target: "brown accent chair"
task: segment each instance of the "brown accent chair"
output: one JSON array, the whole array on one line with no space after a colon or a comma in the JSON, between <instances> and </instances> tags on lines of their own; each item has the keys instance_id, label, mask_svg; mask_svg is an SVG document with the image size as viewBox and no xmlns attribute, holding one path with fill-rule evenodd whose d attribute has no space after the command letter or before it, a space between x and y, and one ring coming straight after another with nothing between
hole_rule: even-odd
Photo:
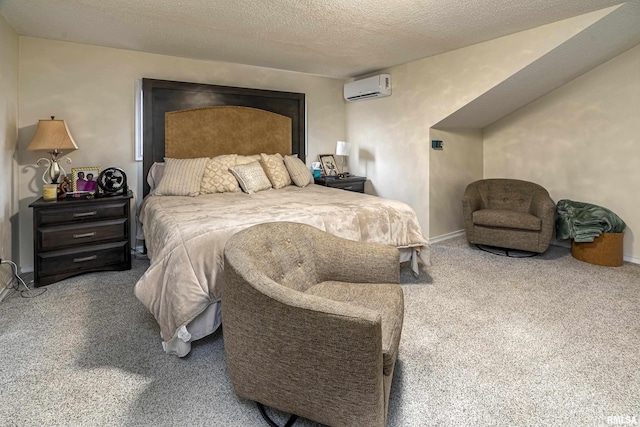
<instances>
[{"instance_id":1,"label":"brown accent chair","mask_svg":"<svg viewBox=\"0 0 640 427\"><path fill-rule=\"evenodd\" d=\"M403 291L399 283L399 251L393 247L342 239L308 225L286 222L276 222L256 225L239 232L229 239L225 248L222 296L222 321L226 360L235 393L239 396L282 411L332 426L384 426L386 422L390 389L400 340L404 313Z\"/></svg>"},{"instance_id":2,"label":"brown accent chair","mask_svg":"<svg viewBox=\"0 0 640 427\"><path fill-rule=\"evenodd\" d=\"M553 233L555 206L546 189L535 183L512 179L483 179L472 183L467 186L462 200L464 223L468 240L472 244L485 245L541 253L547 250Z\"/></svg>"}]
</instances>

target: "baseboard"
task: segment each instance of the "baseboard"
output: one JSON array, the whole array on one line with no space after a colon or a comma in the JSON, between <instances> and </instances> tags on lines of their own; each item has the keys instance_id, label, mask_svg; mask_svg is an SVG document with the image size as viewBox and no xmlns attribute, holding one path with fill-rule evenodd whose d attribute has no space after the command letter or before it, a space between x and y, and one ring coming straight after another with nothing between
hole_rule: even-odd
<instances>
[{"instance_id":1,"label":"baseboard","mask_svg":"<svg viewBox=\"0 0 640 427\"><path fill-rule=\"evenodd\" d=\"M22 266L20 269L20 275L31 273L35 272L34 271L34 266L30 265L32 266L26 265L28 266Z\"/></svg>"},{"instance_id":2,"label":"baseboard","mask_svg":"<svg viewBox=\"0 0 640 427\"><path fill-rule=\"evenodd\" d=\"M438 243L444 241L461 236L465 234L465 230L463 229L461 230L455 231L453 232L438 236L429 238L429 243L432 244Z\"/></svg>"},{"instance_id":3,"label":"baseboard","mask_svg":"<svg viewBox=\"0 0 640 427\"><path fill-rule=\"evenodd\" d=\"M7 287L0 290L0 302L2 302L14 289L10 287Z\"/></svg>"}]
</instances>

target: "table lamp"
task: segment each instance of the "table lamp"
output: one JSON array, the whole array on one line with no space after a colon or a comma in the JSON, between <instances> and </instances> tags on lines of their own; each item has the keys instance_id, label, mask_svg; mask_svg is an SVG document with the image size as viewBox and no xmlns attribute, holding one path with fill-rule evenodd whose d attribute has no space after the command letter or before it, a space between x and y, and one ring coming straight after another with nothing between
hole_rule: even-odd
<instances>
[{"instance_id":1,"label":"table lamp","mask_svg":"<svg viewBox=\"0 0 640 427\"><path fill-rule=\"evenodd\" d=\"M62 154L62 151L72 151L78 149L77 145L70 134L69 130L64 120L55 120L55 116L51 116L51 120L39 120L38 126L35 134L31 142L27 148L28 151L46 151L50 154L51 158L39 158L36 164L42 166L41 162L47 162L48 166L42 176L43 182L46 184L52 183L56 184L67 174L59 163L59 158ZM67 163L71 165L71 159L67 158Z\"/></svg>"},{"instance_id":2,"label":"table lamp","mask_svg":"<svg viewBox=\"0 0 640 427\"><path fill-rule=\"evenodd\" d=\"M337 141L335 154L338 156L341 156L341 173L338 175L343 178L347 176L349 174L344 172L344 157L349 156L350 144L350 143L343 141Z\"/></svg>"}]
</instances>

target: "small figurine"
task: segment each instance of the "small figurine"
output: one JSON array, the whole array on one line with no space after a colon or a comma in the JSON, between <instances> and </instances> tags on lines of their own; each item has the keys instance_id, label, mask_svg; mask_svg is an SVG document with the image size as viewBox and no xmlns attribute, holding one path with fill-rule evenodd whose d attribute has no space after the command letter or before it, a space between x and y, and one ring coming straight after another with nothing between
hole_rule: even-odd
<instances>
[{"instance_id":1,"label":"small figurine","mask_svg":"<svg viewBox=\"0 0 640 427\"><path fill-rule=\"evenodd\" d=\"M58 190L58 199L65 199L66 197L66 193L70 192L72 189L72 184L69 178L65 176L62 181L59 185Z\"/></svg>"}]
</instances>

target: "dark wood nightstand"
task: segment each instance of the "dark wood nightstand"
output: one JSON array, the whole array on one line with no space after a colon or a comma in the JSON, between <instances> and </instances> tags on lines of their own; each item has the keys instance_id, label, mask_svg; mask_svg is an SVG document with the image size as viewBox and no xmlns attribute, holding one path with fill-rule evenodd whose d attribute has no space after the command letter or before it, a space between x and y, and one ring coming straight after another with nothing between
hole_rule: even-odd
<instances>
[{"instance_id":1,"label":"dark wood nightstand","mask_svg":"<svg viewBox=\"0 0 640 427\"><path fill-rule=\"evenodd\" d=\"M367 178L358 176L350 176L345 178L339 178L323 177L314 179L315 184L323 185L328 187L337 188L349 191L364 193L364 185Z\"/></svg>"},{"instance_id":2,"label":"dark wood nightstand","mask_svg":"<svg viewBox=\"0 0 640 427\"><path fill-rule=\"evenodd\" d=\"M100 271L126 270L131 269L130 234L130 201L133 196L131 190L126 195L78 200L70 199L51 201L45 201L41 198L29 205L33 210L34 264L34 286L44 286L81 273Z\"/></svg>"}]
</instances>

